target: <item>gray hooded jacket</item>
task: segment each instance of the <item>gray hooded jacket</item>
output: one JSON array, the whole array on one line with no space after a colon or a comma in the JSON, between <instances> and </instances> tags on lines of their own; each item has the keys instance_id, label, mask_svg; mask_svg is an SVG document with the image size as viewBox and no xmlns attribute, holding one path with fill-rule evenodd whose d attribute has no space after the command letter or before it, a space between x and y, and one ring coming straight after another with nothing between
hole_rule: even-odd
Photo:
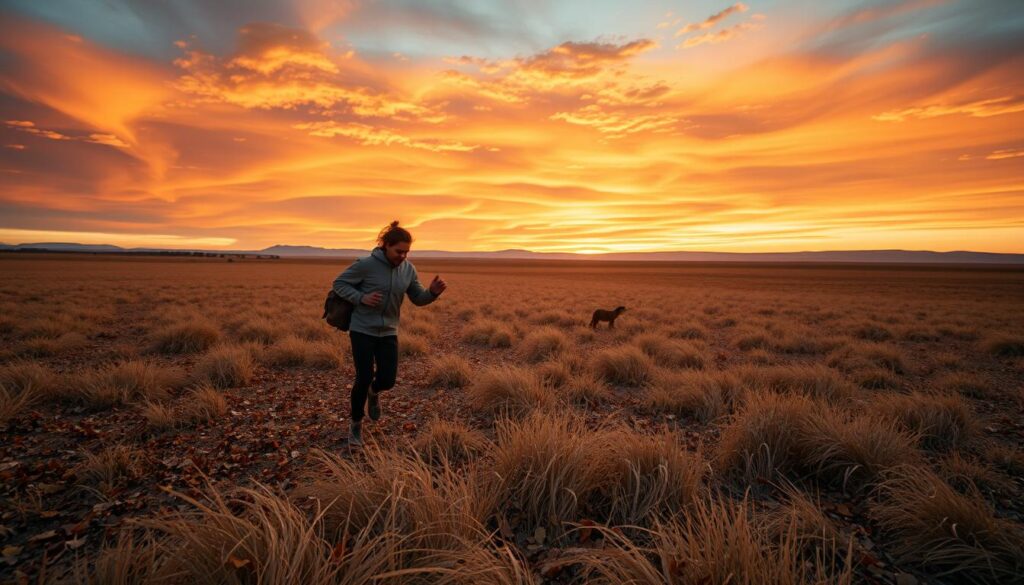
<instances>
[{"instance_id":1,"label":"gray hooded jacket","mask_svg":"<svg viewBox=\"0 0 1024 585\"><path fill-rule=\"evenodd\" d=\"M378 337L397 335L400 315L400 309L406 293L415 305L420 306L430 304L438 298L420 283L415 267L407 260L396 266L391 265L381 247L372 250L370 255L357 260L335 279L332 290L355 306L349 330ZM381 302L375 307L366 306L361 302L364 295L380 290L383 294Z\"/></svg>"}]
</instances>

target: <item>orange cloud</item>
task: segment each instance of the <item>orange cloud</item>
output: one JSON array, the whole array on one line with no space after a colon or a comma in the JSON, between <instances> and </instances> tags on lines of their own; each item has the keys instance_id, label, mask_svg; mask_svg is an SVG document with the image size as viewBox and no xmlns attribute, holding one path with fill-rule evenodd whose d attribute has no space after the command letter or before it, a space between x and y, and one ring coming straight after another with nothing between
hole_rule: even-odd
<instances>
[{"instance_id":1,"label":"orange cloud","mask_svg":"<svg viewBox=\"0 0 1024 585\"><path fill-rule=\"evenodd\" d=\"M30 121L11 120L6 122L7 125L20 131L46 138L53 140L74 140L122 148L129 148L130 145L126 143L113 134L106 134L94 133L83 136L69 136L53 130L49 130L36 127L35 123Z\"/></svg>"},{"instance_id":2,"label":"orange cloud","mask_svg":"<svg viewBox=\"0 0 1024 585\"><path fill-rule=\"evenodd\" d=\"M387 80L372 71L368 65L352 58L348 52L338 55L332 54L329 44L319 40L310 32L272 24L251 24L240 29L238 48L234 55L223 59L181 43L187 54L174 62L185 73L175 82L175 87L195 100L214 103L222 102L247 108L266 109L296 109L302 107L316 108L322 111L335 110L360 118L414 119L435 122L443 119L443 115L429 106L406 99L391 89Z\"/></svg>"},{"instance_id":3,"label":"orange cloud","mask_svg":"<svg viewBox=\"0 0 1024 585\"><path fill-rule=\"evenodd\" d=\"M976 117L985 117L1024 112L1024 95L1010 95L986 99L950 104L932 104L888 111L874 116L875 120L900 122L910 119L924 119L950 115L959 114Z\"/></svg>"},{"instance_id":4,"label":"orange cloud","mask_svg":"<svg viewBox=\"0 0 1024 585\"><path fill-rule=\"evenodd\" d=\"M699 30L705 30L711 28L732 14L745 12L750 9L745 3L738 2L710 16L700 23L690 23L675 32L674 36L677 37Z\"/></svg>"},{"instance_id":5,"label":"orange cloud","mask_svg":"<svg viewBox=\"0 0 1024 585\"><path fill-rule=\"evenodd\" d=\"M85 43L78 37L66 35L53 28L6 15L0 23L0 49L14 56L14 60L0 71L0 90L29 101L42 104L67 115L92 128L122 137L127 143L134 143L137 137L132 122L159 107L168 94L161 69L140 59L132 58Z\"/></svg>"},{"instance_id":6,"label":"orange cloud","mask_svg":"<svg viewBox=\"0 0 1024 585\"><path fill-rule=\"evenodd\" d=\"M1020 157L1024 157L1024 149L1004 149L991 152L985 159L992 160L1000 160Z\"/></svg>"},{"instance_id":7,"label":"orange cloud","mask_svg":"<svg viewBox=\"0 0 1024 585\"><path fill-rule=\"evenodd\" d=\"M308 131L311 136L328 137L341 136L351 138L363 145L383 146L398 145L437 152L453 151L458 152L470 152L477 149L480 145L466 145L459 142L453 142L430 140L421 140L408 137L387 129L357 123L341 124L334 122L314 122L297 124L295 128Z\"/></svg>"},{"instance_id":8,"label":"orange cloud","mask_svg":"<svg viewBox=\"0 0 1024 585\"><path fill-rule=\"evenodd\" d=\"M692 48L707 43L713 44L728 41L738 36L746 31L759 29L763 26L760 22L761 18L754 18L753 21L743 22L715 32L710 32L688 38L677 46L677 48ZM762 15L753 15L757 17Z\"/></svg>"}]
</instances>

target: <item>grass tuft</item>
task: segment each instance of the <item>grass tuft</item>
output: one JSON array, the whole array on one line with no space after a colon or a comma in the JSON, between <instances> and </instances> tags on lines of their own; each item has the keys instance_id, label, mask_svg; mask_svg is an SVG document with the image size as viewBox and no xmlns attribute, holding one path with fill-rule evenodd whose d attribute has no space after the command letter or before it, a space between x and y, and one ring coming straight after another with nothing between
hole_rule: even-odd
<instances>
[{"instance_id":1,"label":"grass tuft","mask_svg":"<svg viewBox=\"0 0 1024 585\"><path fill-rule=\"evenodd\" d=\"M485 369L475 378L467 393L471 407L475 410L493 415L505 415L517 418L522 418L534 409L550 408L555 403L555 396L550 389L544 386L538 376L530 369L513 366L499 366Z\"/></svg>"}]
</instances>

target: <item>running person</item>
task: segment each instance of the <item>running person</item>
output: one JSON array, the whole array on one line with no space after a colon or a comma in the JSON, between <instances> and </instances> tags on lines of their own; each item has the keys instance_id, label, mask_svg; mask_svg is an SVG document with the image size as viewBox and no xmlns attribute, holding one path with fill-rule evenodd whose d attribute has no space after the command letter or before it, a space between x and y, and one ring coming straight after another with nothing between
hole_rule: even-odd
<instances>
[{"instance_id":1,"label":"running person","mask_svg":"<svg viewBox=\"0 0 1024 585\"><path fill-rule=\"evenodd\" d=\"M417 307L433 303L448 285L436 275L426 289L419 281L416 269L406 258L413 240L412 235L395 220L378 234L378 246L372 250L370 255L357 260L334 280L333 289L338 295L354 304L350 327L352 355L356 374L351 393L351 416L349 445L359 446L363 445L361 428L365 408L373 421L381 417L379 393L390 389L395 385L398 359L398 330L401 305L406 294Z\"/></svg>"}]
</instances>

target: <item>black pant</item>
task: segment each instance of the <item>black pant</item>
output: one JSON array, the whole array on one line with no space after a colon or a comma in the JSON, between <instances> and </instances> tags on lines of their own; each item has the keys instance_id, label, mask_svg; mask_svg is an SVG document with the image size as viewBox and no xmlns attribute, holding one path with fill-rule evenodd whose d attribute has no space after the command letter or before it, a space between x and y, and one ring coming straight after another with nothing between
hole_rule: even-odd
<instances>
[{"instance_id":1,"label":"black pant","mask_svg":"<svg viewBox=\"0 0 1024 585\"><path fill-rule=\"evenodd\" d=\"M356 374L351 393L351 417L353 421L360 421L364 416L364 411L368 390L372 386L375 392L390 390L395 384L397 374L398 348L397 335L378 337L357 332L350 330L351 347Z\"/></svg>"}]
</instances>

